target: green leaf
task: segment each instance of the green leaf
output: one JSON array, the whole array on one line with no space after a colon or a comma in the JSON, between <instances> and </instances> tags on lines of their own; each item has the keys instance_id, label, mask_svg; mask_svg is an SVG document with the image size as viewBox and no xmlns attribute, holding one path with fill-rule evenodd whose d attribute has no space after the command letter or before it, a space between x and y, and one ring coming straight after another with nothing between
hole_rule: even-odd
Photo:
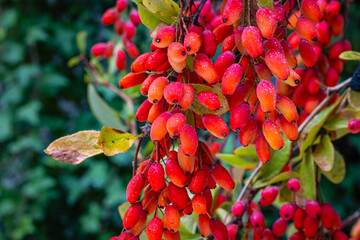
<instances>
[{"instance_id":1,"label":"green leaf","mask_svg":"<svg viewBox=\"0 0 360 240\"><path fill-rule=\"evenodd\" d=\"M150 29L153 29L161 23L161 21L155 14L151 12L142 5L140 4L138 4L138 11L141 21L144 25Z\"/></svg>"},{"instance_id":2,"label":"green leaf","mask_svg":"<svg viewBox=\"0 0 360 240\"><path fill-rule=\"evenodd\" d=\"M331 170L329 171L322 171L322 172L326 178L328 178L332 183L337 184L341 182L344 178L346 174L345 160L344 159L342 155L337 151L335 151L335 157L333 166Z\"/></svg>"},{"instance_id":3,"label":"green leaf","mask_svg":"<svg viewBox=\"0 0 360 240\"><path fill-rule=\"evenodd\" d=\"M95 88L92 84L88 84L87 95L90 107L91 110L95 117L102 125L106 126L120 130L124 130L126 128L125 127L122 123L119 118L118 112L116 111L107 104L100 96L97 92Z\"/></svg>"},{"instance_id":4,"label":"green leaf","mask_svg":"<svg viewBox=\"0 0 360 240\"><path fill-rule=\"evenodd\" d=\"M268 185L269 185L280 182L285 181L289 179L290 179L290 172L288 171L284 172L282 172L277 175L274 177L269 181L268 180ZM297 178L299 177L298 173L293 171L292 174L292 178Z\"/></svg>"},{"instance_id":5,"label":"green leaf","mask_svg":"<svg viewBox=\"0 0 360 240\"><path fill-rule=\"evenodd\" d=\"M242 157L232 154L216 154L216 157L220 159L220 160L229 164L235 167L246 168L253 168L257 166L258 162L258 160L247 157Z\"/></svg>"},{"instance_id":6,"label":"green leaf","mask_svg":"<svg viewBox=\"0 0 360 240\"><path fill-rule=\"evenodd\" d=\"M202 238L200 234L193 233L187 228L186 227L183 223L182 224L181 222L178 230L181 236L181 239L188 239L188 240L192 239L196 240L194 239L200 239Z\"/></svg>"},{"instance_id":7,"label":"green leaf","mask_svg":"<svg viewBox=\"0 0 360 240\"><path fill-rule=\"evenodd\" d=\"M258 0L258 2L262 8L265 7L269 8L269 9L273 10L273 0Z\"/></svg>"},{"instance_id":8,"label":"green leaf","mask_svg":"<svg viewBox=\"0 0 360 240\"><path fill-rule=\"evenodd\" d=\"M354 51L345 51L343 52L339 55L339 57L340 59L345 60L353 60L360 61L360 52Z\"/></svg>"},{"instance_id":9,"label":"green leaf","mask_svg":"<svg viewBox=\"0 0 360 240\"><path fill-rule=\"evenodd\" d=\"M125 214L127 210L131 205L130 203L126 202L118 206L118 211L121 218L122 219L123 219Z\"/></svg>"},{"instance_id":10,"label":"green leaf","mask_svg":"<svg viewBox=\"0 0 360 240\"><path fill-rule=\"evenodd\" d=\"M111 128L104 126L101 131L98 140L98 144L99 146L103 151L106 156L113 156L119 153L121 153L125 152L132 146L136 139L140 137L140 135L137 136L135 135Z\"/></svg>"},{"instance_id":11,"label":"green leaf","mask_svg":"<svg viewBox=\"0 0 360 240\"><path fill-rule=\"evenodd\" d=\"M328 130L332 130L334 131L343 128L347 128L348 126L348 122L352 119L357 118L357 114L353 110L346 108L338 112L334 115L332 116L325 122L324 127L325 128Z\"/></svg>"},{"instance_id":12,"label":"green leaf","mask_svg":"<svg viewBox=\"0 0 360 240\"><path fill-rule=\"evenodd\" d=\"M291 202L291 199L292 193L286 185L280 189L279 194L279 201L282 202Z\"/></svg>"},{"instance_id":13,"label":"green leaf","mask_svg":"<svg viewBox=\"0 0 360 240\"><path fill-rule=\"evenodd\" d=\"M143 4L150 12L161 15L161 16L170 17L175 17L179 14L180 10L179 6L173 1L171 0L143 0Z\"/></svg>"},{"instance_id":14,"label":"green leaf","mask_svg":"<svg viewBox=\"0 0 360 240\"><path fill-rule=\"evenodd\" d=\"M98 131L80 131L80 132L60 138L51 143L44 152L56 160L62 162L73 164L75 165L80 163L85 160L85 159L102 153L102 149L98 146L97 142L100 132Z\"/></svg>"},{"instance_id":15,"label":"green leaf","mask_svg":"<svg viewBox=\"0 0 360 240\"><path fill-rule=\"evenodd\" d=\"M81 60L79 56L75 56L70 59L69 60L67 63L67 65L70 69L71 68L77 65L81 62Z\"/></svg>"},{"instance_id":16,"label":"green leaf","mask_svg":"<svg viewBox=\"0 0 360 240\"><path fill-rule=\"evenodd\" d=\"M282 170L287 163L289 159L291 150L291 146L290 148L291 143L289 140L284 137L283 136L284 141L284 145L282 149L273 152L271 157L268 163L264 163L260 171L260 173L258 177L259 180L264 180L269 179L275 176L282 171Z\"/></svg>"},{"instance_id":17,"label":"green leaf","mask_svg":"<svg viewBox=\"0 0 360 240\"><path fill-rule=\"evenodd\" d=\"M303 197L310 199L315 200L316 196L316 190L315 173L314 162L312 153L311 149L308 149L308 150L303 158L302 162L300 164L299 179L301 184L300 193Z\"/></svg>"},{"instance_id":18,"label":"green leaf","mask_svg":"<svg viewBox=\"0 0 360 240\"><path fill-rule=\"evenodd\" d=\"M190 55L188 55L186 59L186 64L187 66L190 71L194 71L194 57Z\"/></svg>"},{"instance_id":19,"label":"green leaf","mask_svg":"<svg viewBox=\"0 0 360 240\"><path fill-rule=\"evenodd\" d=\"M228 103L226 97L222 94L221 85L218 84L213 87L208 86L201 84L192 84L192 87L193 85L195 91L195 95L198 96L199 93L203 91L208 91L217 95L218 99L219 99L221 108L220 109L216 111L212 111L200 103L196 96L194 100L191 106L190 105L190 109L197 113L201 115L206 114L212 114L221 115L227 112L229 108Z\"/></svg>"},{"instance_id":20,"label":"green leaf","mask_svg":"<svg viewBox=\"0 0 360 240\"><path fill-rule=\"evenodd\" d=\"M85 54L86 48L86 43L87 33L86 31L83 31L79 32L76 36L76 44L78 48L80 53Z\"/></svg>"},{"instance_id":21,"label":"green leaf","mask_svg":"<svg viewBox=\"0 0 360 240\"><path fill-rule=\"evenodd\" d=\"M360 112L360 92L352 90L351 89L348 97L349 105L353 108L358 112Z\"/></svg>"},{"instance_id":22,"label":"green leaf","mask_svg":"<svg viewBox=\"0 0 360 240\"><path fill-rule=\"evenodd\" d=\"M329 135L324 135L323 137L322 135L320 142L316 147L314 152L313 155L314 160L321 170L328 171L332 169L334 162L334 151L335 151Z\"/></svg>"},{"instance_id":23,"label":"green leaf","mask_svg":"<svg viewBox=\"0 0 360 240\"><path fill-rule=\"evenodd\" d=\"M258 156L256 152L255 146L254 145L250 145L245 147L244 146L238 147L238 148L234 150L234 154L240 156L246 156L254 158L256 158L257 160Z\"/></svg>"}]
</instances>

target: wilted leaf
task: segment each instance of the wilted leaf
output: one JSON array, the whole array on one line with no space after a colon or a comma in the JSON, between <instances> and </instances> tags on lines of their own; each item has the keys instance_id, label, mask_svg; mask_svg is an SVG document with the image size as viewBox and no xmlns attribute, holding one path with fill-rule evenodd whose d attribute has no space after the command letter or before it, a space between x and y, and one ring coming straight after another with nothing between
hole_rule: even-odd
<instances>
[{"instance_id":1,"label":"wilted leaf","mask_svg":"<svg viewBox=\"0 0 360 240\"><path fill-rule=\"evenodd\" d=\"M357 112L360 112L360 92L352 90L350 90L349 97L348 96L349 105L354 108Z\"/></svg>"},{"instance_id":2,"label":"wilted leaf","mask_svg":"<svg viewBox=\"0 0 360 240\"><path fill-rule=\"evenodd\" d=\"M85 54L86 48L86 43L87 33L86 31L83 31L79 32L76 36L76 44L78 48L80 53Z\"/></svg>"},{"instance_id":3,"label":"wilted leaf","mask_svg":"<svg viewBox=\"0 0 360 240\"><path fill-rule=\"evenodd\" d=\"M315 175L314 162L312 152L310 148L306 153L300 165L299 179L301 184L300 193L303 197L310 199L315 200L316 196L316 188Z\"/></svg>"},{"instance_id":4,"label":"wilted leaf","mask_svg":"<svg viewBox=\"0 0 360 240\"><path fill-rule=\"evenodd\" d=\"M62 137L52 142L44 152L56 160L62 162L73 164L75 165L80 163L85 160L85 159L102 153L101 148L97 144L97 140L99 136L100 132L96 131L81 131L74 134Z\"/></svg>"},{"instance_id":5,"label":"wilted leaf","mask_svg":"<svg viewBox=\"0 0 360 240\"><path fill-rule=\"evenodd\" d=\"M273 0L258 0L258 4L259 3L261 7L266 7L272 10L273 10Z\"/></svg>"},{"instance_id":6,"label":"wilted leaf","mask_svg":"<svg viewBox=\"0 0 360 240\"><path fill-rule=\"evenodd\" d=\"M271 157L268 163L264 163L260 171L259 175L258 180L264 180L269 179L280 173L289 160L291 148L291 146L290 148L291 142L283 136L284 144L283 148L279 150L273 152Z\"/></svg>"},{"instance_id":7,"label":"wilted leaf","mask_svg":"<svg viewBox=\"0 0 360 240\"><path fill-rule=\"evenodd\" d=\"M345 60L355 60L360 61L360 52L354 51L345 51L343 52L339 55L339 57L340 59Z\"/></svg>"},{"instance_id":8,"label":"wilted leaf","mask_svg":"<svg viewBox=\"0 0 360 240\"><path fill-rule=\"evenodd\" d=\"M174 2L171 0L143 0L143 5L151 12L156 14L160 14L161 16L170 17L175 17L179 14L180 10L178 5Z\"/></svg>"},{"instance_id":9,"label":"wilted leaf","mask_svg":"<svg viewBox=\"0 0 360 240\"><path fill-rule=\"evenodd\" d=\"M141 21L144 25L150 29L153 29L161 23L161 20L158 18L157 18L155 14L151 12L142 5L140 4L138 4L138 11Z\"/></svg>"},{"instance_id":10,"label":"wilted leaf","mask_svg":"<svg viewBox=\"0 0 360 240\"><path fill-rule=\"evenodd\" d=\"M125 127L121 122L119 118L119 114L104 101L97 92L95 88L92 84L88 84L87 95L88 100L89 102L90 108L92 112L96 118L102 125L106 126L120 130L124 130L126 128Z\"/></svg>"},{"instance_id":11,"label":"wilted leaf","mask_svg":"<svg viewBox=\"0 0 360 240\"><path fill-rule=\"evenodd\" d=\"M332 183L337 184L341 182L344 178L346 173L345 161L342 155L337 151L335 151L335 157L333 166L331 170L329 171L322 171L322 172L326 178L328 178Z\"/></svg>"},{"instance_id":12,"label":"wilted leaf","mask_svg":"<svg viewBox=\"0 0 360 240\"><path fill-rule=\"evenodd\" d=\"M228 103L226 98L222 93L221 87L220 85L216 85L213 87L208 86L201 84L191 84L194 88L195 92L195 96L196 96L190 108L192 110L197 113L202 115L205 114L212 114L221 115L227 112L229 108ZM198 99L197 98L198 94L203 91L208 91L213 93L216 94L219 100L221 108L220 109L216 111L212 111L200 103Z\"/></svg>"},{"instance_id":13,"label":"wilted leaf","mask_svg":"<svg viewBox=\"0 0 360 240\"><path fill-rule=\"evenodd\" d=\"M258 160L252 158L246 157L242 157L232 154L216 154L216 157L225 162L233 166L243 168L253 168L257 166L258 164Z\"/></svg>"},{"instance_id":14,"label":"wilted leaf","mask_svg":"<svg viewBox=\"0 0 360 240\"><path fill-rule=\"evenodd\" d=\"M332 167L334 162L334 148L329 135L324 135L323 137L322 135L320 142L316 147L314 152L313 155L314 160L321 169L325 171L329 171Z\"/></svg>"},{"instance_id":15,"label":"wilted leaf","mask_svg":"<svg viewBox=\"0 0 360 240\"><path fill-rule=\"evenodd\" d=\"M348 122L352 119L357 118L357 115L353 110L346 108L344 109L343 109L334 115L332 116L325 122L324 127L325 128L328 130L337 130L343 128L347 128L348 126Z\"/></svg>"},{"instance_id":16,"label":"wilted leaf","mask_svg":"<svg viewBox=\"0 0 360 240\"><path fill-rule=\"evenodd\" d=\"M132 146L135 141L135 140L140 137L129 133L123 132L122 131L107 127L103 127L100 133L98 140L98 144L103 151L106 156L113 156L119 153L121 153L125 152Z\"/></svg>"},{"instance_id":17,"label":"wilted leaf","mask_svg":"<svg viewBox=\"0 0 360 240\"><path fill-rule=\"evenodd\" d=\"M258 157L256 152L255 145L248 145L250 146L242 147L244 146L238 147L238 148L234 150L234 154L240 156L245 156L252 157L257 159Z\"/></svg>"},{"instance_id":18,"label":"wilted leaf","mask_svg":"<svg viewBox=\"0 0 360 240\"><path fill-rule=\"evenodd\" d=\"M118 206L118 211L121 218L122 219L123 219L125 214L127 210L131 205L130 203L126 202Z\"/></svg>"}]
</instances>

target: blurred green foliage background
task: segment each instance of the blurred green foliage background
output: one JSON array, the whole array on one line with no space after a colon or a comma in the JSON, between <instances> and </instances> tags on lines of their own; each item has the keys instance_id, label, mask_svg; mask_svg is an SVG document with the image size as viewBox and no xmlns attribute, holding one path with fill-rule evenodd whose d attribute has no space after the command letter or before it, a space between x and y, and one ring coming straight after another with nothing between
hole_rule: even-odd
<instances>
[{"instance_id":1,"label":"blurred green foliage background","mask_svg":"<svg viewBox=\"0 0 360 240\"><path fill-rule=\"evenodd\" d=\"M114 0L97 1L93 0L25 0L0 0L0 184L0 239L39 239L107 239L121 232L121 220L117 211L117 206L125 201L125 189L130 178L133 150L112 158L101 156L90 159L78 166L73 166L55 161L43 153L47 145L56 138L82 130L91 129L100 130L101 126L92 114L88 105L86 85L83 78L83 64L72 68L67 68L67 61L78 53L75 43L75 37L78 32L84 30L88 32L88 45L109 39L113 29L101 26L100 19L103 11L114 4ZM347 162L347 177L341 184L335 187L324 179L323 188L327 201L332 202L343 218L353 212L360 204L360 199L356 197L360 191L360 165L359 161L360 139L358 134L337 141L336 146L344 155ZM357 1L350 10L350 20L348 36L355 50L360 50L358 42L360 34L360 5ZM106 89L98 88L105 100L117 110L121 111L126 107L115 95ZM148 41L142 41L147 31L143 26L138 31L137 44L143 51L148 50ZM344 78L350 76L356 67L356 63L345 64Z\"/></svg>"}]
</instances>

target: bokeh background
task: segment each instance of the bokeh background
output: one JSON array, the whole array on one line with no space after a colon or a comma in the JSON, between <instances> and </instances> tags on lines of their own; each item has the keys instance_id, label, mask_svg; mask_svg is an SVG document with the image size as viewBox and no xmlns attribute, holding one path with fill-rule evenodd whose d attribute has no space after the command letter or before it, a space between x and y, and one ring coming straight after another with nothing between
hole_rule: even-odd
<instances>
[{"instance_id":1,"label":"bokeh background","mask_svg":"<svg viewBox=\"0 0 360 240\"><path fill-rule=\"evenodd\" d=\"M77 166L57 162L43 153L47 145L56 138L82 130L91 129L100 130L101 126L93 115L88 105L86 86L84 79L83 64L69 69L66 62L78 53L75 41L76 33L84 30L88 32L88 47L96 42L108 40L112 35L112 29L103 26L100 21L102 13L108 8L114 5L115 0L12 0L8 1L0 0L0 240L35 239L39 240L74 239L107 239L121 232L121 220L116 208L125 201L125 191L127 183L131 177L133 150L109 159L102 155L89 159ZM334 186L323 178L322 187L327 201L333 204L343 218L349 215L360 206L359 194L360 190L360 135L352 135L339 140L335 144L338 150L344 155L347 165L347 176L341 184ZM360 2L355 0L350 9L350 21L347 37L351 42L354 50L360 51ZM121 112L125 106L114 94L101 88L97 88L103 98L114 108ZM135 41L142 51L148 51L150 39L146 37L147 31L146 27L140 27ZM345 65L343 79L351 76L357 65L354 61Z\"/></svg>"}]
</instances>

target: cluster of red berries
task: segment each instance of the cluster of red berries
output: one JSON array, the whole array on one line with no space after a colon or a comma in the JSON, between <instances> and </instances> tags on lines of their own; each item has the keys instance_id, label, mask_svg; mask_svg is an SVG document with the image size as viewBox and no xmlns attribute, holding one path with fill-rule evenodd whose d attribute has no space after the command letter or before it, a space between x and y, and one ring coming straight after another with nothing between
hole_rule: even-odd
<instances>
[{"instance_id":1,"label":"cluster of red berries","mask_svg":"<svg viewBox=\"0 0 360 240\"><path fill-rule=\"evenodd\" d=\"M138 13L136 9L131 9L126 17L130 19L126 21L122 17L122 15L125 15L125 11L128 7L128 3L127 0L117 0L116 5L112 8L107 9L103 14L102 18L102 22L105 26L114 25L114 29L117 35L121 36L123 45L127 53L131 58L135 58L139 55L139 51L137 47L133 41L133 39L136 34L136 26L141 25L141 20ZM115 47L113 42L110 41L106 43L102 42L96 44L91 48L91 52L94 56L99 57L109 58L113 56ZM124 51L120 49L116 53L116 66L119 71L126 69L126 55Z\"/></svg>"}]
</instances>

